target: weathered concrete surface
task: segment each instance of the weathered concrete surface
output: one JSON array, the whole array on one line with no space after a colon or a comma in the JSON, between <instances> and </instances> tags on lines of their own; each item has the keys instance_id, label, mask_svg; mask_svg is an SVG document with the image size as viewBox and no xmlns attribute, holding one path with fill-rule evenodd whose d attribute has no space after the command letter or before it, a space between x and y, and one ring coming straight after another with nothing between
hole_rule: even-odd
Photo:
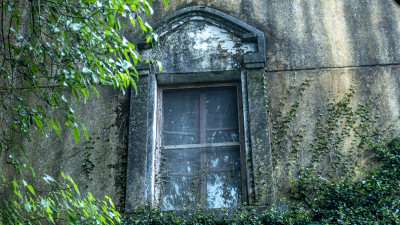
<instances>
[{"instance_id":1,"label":"weathered concrete surface","mask_svg":"<svg viewBox=\"0 0 400 225\"><path fill-rule=\"evenodd\" d=\"M266 95L270 112L269 127L271 134L271 140L276 146L271 148L273 160L274 187L277 191L275 197L288 197L288 188L291 178L296 178L298 170L306 168L315 168L321 176L334 179L346 174L342 169L344 166L354 167L357 175L361 170L373 167L370 153L371 147L367 145L360 147L360 137L364 135L370 140L378 142L384 137L390 140L397 136L400 131L400 90L400 66L384 66L382 67L362 67L330 69L321 69L286 72L269 72L265 73ZM318 144L324 145L327 152L321 152L319 158L313 158L314 152ZM265 163L257 161L254 165L255 172L265 169ZM262 172L256 180L267 181L271 179L268 173ZM335 113L339 113L338 121L330 122L328 118L334 118ZM279 133L281 127L287 126L287 128L283 133ZM307 87L302 89L304 82L308 83ZM348 99L348 108L343 107L346 103ZM330 125L334 125L334 129L328 129ZM376 130L379 136L373 135ZM354 130L360 131L358 135ZM294 106L297 101L298 106ZM277 142L278 138L281 142Z\"/></svg>"},{"instance_id":2,"label":"weathered concrete surface","mask_svg":"<svg viewBox=\"0 0 400 225\"><path fill-rule=\"evenodd\" d=\"M323 121L329 117L329 103L336 104L354 91L349 104L355 112L366 103L371 105L370 113L376 122L370 126L381 127L389 138L399 132L398 117L400 113L399 91L400 87L400 7L393 1L335 0L212 0L178 0L170 2L168 9L163 9L163 1L155 1L155 14L151 19L154 23L181 8L198 5L212 7L238 19L264 32L266 41L267 73L248 71L248 91L250 131L255 189L255 200L261 205L267 205L282 196L287 197L289 178L295 176L300 168L310 165L313 160L313 144L321 125L317 124L319 118ZM129 107L129 98L120 95L111 88L99 88L101 100L91 99L88 104L73 107L87 127L91 138L87 143L81 134L82 145L75 146L72 132L63 128L63 142L53 132L48 139L35 139L30 143L25 143L30 158L38 176L46 173L58 179L61 171L71 174L85 192L92 192L97 197L108 195L123 208L126 195L130 204L125 207L132 209L137 205L144 206L149 200L148 167L150 163L147 149L149 145L148 84L146 79L139 80L139 95ZM217 32L220 36L211 37L208 46L185 42L190 34L201 43L208 29L217 29L206 23L198 27L189 22L177 32L166 36L166 41L160 45L168 50L161 54L164 65L164 72L194 72L238 68L235 54L243 50L241 45L234 53L225 50L222 36L233 43L238 41L229 33ZM314 166L324 175L340 176L344 172L330 166L332 161L337 161L340 154L348 156L357 137L351 132L340 145L323 157ZM136 172L126 175L127 133L135 151L131 167ZM367 149L356 154L352 160L360 168L369 165L369 155ZM90 175L92 181L82 168L86 151L94 152L88 158L96 164ZM8 154L2 152L0 166L11 177L14 173L7 161ZM181 57L189 52L192 57L202 48L207 51L196 60L192 61ZM287 126L281 136L277 135L277 128L285 118ZM131 106L131 116L139 118L127 128L128 112ZM283 139L275 148L268 145L279 137ZM134 185L125 194L125 179ZM298 100L295 112L290 111ZM269 117L265 107L267 103L269 107ZM327 136L329 146L334 146ZM214 57L222 52L222 56ZM304 81L307 87L303 88ZM332 137L340 135L336 133Z\"/></svg>"},{"instance_id":3,"label":"weathered concrete surface","mask_svg":"<svg viewBox=\"0 0 400 225\"><path fill-rule=\"evenodd\" d=\"M360 104L372 104L371 114L378 115L374 126L391 127L398 132L397 117L399 113L398 88L399 84L400 42L398 38L400 34L400 7L393 1L331 0L324 1L314 0L303 0L261 1L257 0L227 1L178 1L170 2L169 8L165 10L162 3L156 5L155 18L166 16L181 8L196 5L208 6L222 11L264 32L266 40L267 71L265 80L260 74L249 75L248 80L250 119L252 123L252 147L257 200L262 204L267 204L281 196L286 196L290 176L295 176L299 168L309 165L312 159L311 147L318 131L317 121L320 115L325 120L328 116L327 108L330 102L336 103L345 98L347 92L355 91L350 103L354 110L358 109ZM278 151L269 156L268 149L264 144L269 143L267 132L274 132L274 121L288 114L298 99L300 102L293 118L283 138L297 140L295 135L302 133L300 146L292 141L280 145ZM270 112L268 129L263 138L257 139L264 130L259 124L265 124L262 119L265 114L263 101L267 100L261 94L266 91ZM331 170L328 158L321 159L318 168L323 174L332 173L334 177L342 175L339 169ZM345 156L351 149L353 140L357 139L352 132L343 142L340 148ZM354 160L360 168L368 164L368 153L359 153ZM298 153L291 154L292 144L299 148ZM301 91L303 82L310 86ZM385 135L393 136L392 130ZM264 80L267 88L263 90Z\"/></svg>"},{"instance_id":4,"label":"weathered concrete surface","mask_svg":"<svg viewBox=\"0 0 400 225\"><path fill-rule=\"evenodd\" d=\"M97 99L93 93L86 104L77 104L72 98L70 101L80 121L84 123L87 129L89 136L88 142L82 130L80 130L80 140L79 145L75 145L75 140L71 128L64 127L62 118L59 119L62 125L62 141L53 130L47 131L49 138L44 138L42 133L32 132L32 142L22 140L29 162L34 169L36 174L36 179L32 179L28 172L24 178L37 189L36 192L47 194L47 188L45 182L41 179L46 173L59 181L62 181L61 172L70 175L80 188L83 194L91 192L96 199L104 199L104 195L108 195L113 199L117 206L123 210L126 179L126 154L128 133L129 95L123 95L112 87L102 87L98 88L100 99ZM3 152L0 163L0 167L3 171L7 178L11 179L16 172L9 163L7 163L9 152ZM86 173L84 164L86 159L90 160L94 165L93 169ZM38 101L33 98L32 102Z\"/></svg>"},{"instance_id":5,"label":"weathered concrete surface","mask_svg":"<svg viewBox=\"0 0 400 225\"><path fill-rule=\"evenodd\" d=\"M267 111L265 106L266 102L264 91L263 73L259 71L248 71L247 77L247 81L249 116L250 138L251 143L252 165L252 170L251 175L254 180L253 183L254 187L248 191L252 191L252 201L261 202L266 205L271 205L274 201L274 191L273 172L270 143L268 120Z\"/></svg>"},{"instance_id":6,"label":"weathered concrete surface","mask_svg":"<svg viewBox=\"0 0 400 225\"><path fill-rule=\"evenodd\" d=\"M232 70L240 68L242 63L242 57L244 54L251 53L256 51L256 45L249 43L241 43L240 38L229 32L214 25L201 21L190 21L173 30L173 31L163 37L161 42L155 51L148 50L142 53L144 58L154 58L161 61L163 65L163 73L172 73L177 72L181 73L215 71L228 70Z\"/></svg>"},{"instance_id":7,"label":"weathered concrete surface","mask_svg":"<svg viewBox=\"0 0 400 225\"><path fill-rule=\"evenodd\" d=\"M159 18L186 6L199 5L211 7L222 11L264 32L266 40L267 64L267 69L271 71L280 70L308 68L335 67L399 63L400 59L400 7L393 1L335 0L275 0L209 1L185 1L171 1L167 10L163 9L164 5L160 2L156 3L155 18Z\"/></svg>"},{"instance_id":8,"label":"weathered concrete surface","mask_svg":"<svg viewBox=\"0 0 400 225\"><path fill-rule=\"evenodd\" d=\"M152 196L152 180L153 178L151 168L153 164L154 141L152 132L154 111L155 87L154 88L155 78L150 75L144 75L139 77L137 97L132 92L131 101L129 133L129 142L128 157L127 180L128 184L126 190L126 206L125 210L129 213L140 207L151 206Z\"/></svg>"}]
</instances>

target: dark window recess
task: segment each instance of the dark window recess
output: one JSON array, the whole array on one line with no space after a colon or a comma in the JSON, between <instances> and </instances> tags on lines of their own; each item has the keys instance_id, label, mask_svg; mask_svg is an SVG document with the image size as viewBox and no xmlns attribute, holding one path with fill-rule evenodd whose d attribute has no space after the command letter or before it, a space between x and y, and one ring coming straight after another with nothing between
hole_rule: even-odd
<instances>
[{"instance_id":1,"label":"dark window recess","mask_svg":"<svg viewBox=\"0 0 400 225\"><path fill-rule=\"evenodd\" d=\"M162 91L161 150L160 185L160 207L164 210L179 210L197 207L211 208L234 207L241 203L242 193L240 146L237 85L231 86L204 88L166 89Z\"/></svg>"}]
</instances>

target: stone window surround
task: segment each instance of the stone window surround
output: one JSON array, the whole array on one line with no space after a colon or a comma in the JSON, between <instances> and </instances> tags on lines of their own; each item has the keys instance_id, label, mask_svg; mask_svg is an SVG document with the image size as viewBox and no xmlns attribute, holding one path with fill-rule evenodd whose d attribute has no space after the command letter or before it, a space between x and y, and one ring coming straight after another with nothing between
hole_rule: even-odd
<instances>
[{"instance_id":1,"label":"stone window surround","mask_svg":"<svg viewBox=\"0 0 400 225\"><path fill-rule=\"evenodd\" d=\"M135 167L132 162L135 154L131 154L133 150L131 146L134 141L129 138L128 157L128 161L126 203L126 213L132 212L138 206L143 206L158 207L155 203L155 177L156 165L155 160L156 148L156 144L157 92L158 86L206 83L237 82L241 84L243 115L244 137L244 147L246 161L247 187L242 187L242 189L248 192L248 201L253 200L254 187L252 175L252 162L250 138L247 91L247 70L254 69L262 71L264 67L265 63L264 37L263 33L238 20L216 10L204 7L191 7L177 11L164 19L160 24L168 24L168 21L176 20L194 13L196 14L203 13L207 19L216 20L220 23L232 28L232 24L250 32L246 34L240 34L242 41L249 41L257 43L258 52L243 55L243 63L241 69L228 71L224 70L218 71L201 72L185 73L164 73L156 74L154 68L138 68L140 74L140 79L147 79L148 85L146 88L148 92L147 133L147 143L142 152L146 155L145 168L142 174L144 182L138 185L143 185L143 189L144 193L133 193L132 191L130 179L133 173L131 168ZM132 196L135 195L145 195L140 198L143 202L132 202L132 199L139 199ZM132 89L132 98L135 98L136 93ZM142 49L150 46L143 45L139 45Z\"/></svg>"}]
</instances>

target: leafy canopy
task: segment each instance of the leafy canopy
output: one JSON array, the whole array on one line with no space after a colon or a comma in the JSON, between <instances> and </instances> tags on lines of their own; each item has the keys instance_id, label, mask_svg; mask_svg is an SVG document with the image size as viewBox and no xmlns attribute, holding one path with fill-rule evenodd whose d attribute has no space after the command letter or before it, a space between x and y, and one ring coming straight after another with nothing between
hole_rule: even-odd
<instances>
[{"instance_id":1,"label":"leafy canopy","mask_svg":"<svg viewBox=\"0 0 400 225\"><path fill-rule=\"evenodd\" d=\"M124 93L131 84L136 89L135 79L139 76L134 66L143 61L134 45L123 35L127 31L146 34L147 42L157 41L157 37L152 28L144 19L152 13L152 0L1 0L0 21L0 154L7 154L10 161L22 175L22 168L29 166L28 155L21 143L25 139L30 140L32 128L47 137L50 130L54 130L61 139L62 123L72 128L74 137L77 145L82 133L88 140L88 133L83 123L79 122L78 117L73 107L74 103L86 103L92 93L99 97L96 87L110 84ZM106 196L107 201L99 202L90 194L86 197L80 195L78 187L68 175L61 174L65 180L58 182L47 175L42 179L49 184L49 193L44 197L35 192L35 188L23 179L8 181L0 169L0 187L14 192L8 199L0 199L0 224L43 224L64 222L68 224L112 224L120 222L120 216L110 198ZM21 152L24 157L17 157ZM164 0L166 6L169 0Z\"/></svg>"},{"instance_id":2,"label":"leafy canopy","mask_svg":"<svg viewBox=\"0 0 400 225\"><path fill-rule=\"evenodd\" d=\"M145 20L145 16L152 14L152 0L33 0L29 1L21 0L1 0L0 51L0 110L0 155L3 150L11 152L12 163L18 167L23 164L16 157L12 157L14 150L21 150L26 157L26 152L16 139L21 137L30 139L30 129L33 128L47 136L48 131L53 130L61 137L61 122L72 129L77 144L82 132L88 138L85 126L79 122L75 111L71 106L72 101L86 103L91 92L99 97L96 87L100 85L112 85L124 92L131 84L136 89L135 79L138 75L135 66L142 61L134 45L123 35L125 30L140 30L146 34L148 42L156 40L158 35L152 33L153 29Z\"/></svg>"}]
</instances>

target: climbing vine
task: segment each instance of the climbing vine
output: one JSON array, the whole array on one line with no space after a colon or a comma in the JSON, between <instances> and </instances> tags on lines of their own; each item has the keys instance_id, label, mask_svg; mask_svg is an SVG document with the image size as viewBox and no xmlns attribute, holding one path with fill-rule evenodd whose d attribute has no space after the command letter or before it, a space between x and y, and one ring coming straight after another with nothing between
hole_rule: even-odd
<instances>
[{"instance_id":1,"label":"climbing vine","mask_svg":"<svg viewBox=\"0 0 400 225\"><path fill-rule=\"evenodd\" d=\"M314 112L308 111L311 119L317 118L316 121L300 121L297 109L301 107L304 112L307 105L302 103L303 97L312 84L313 78L307 78L296 87L295 83L289 85L285 93L279 101L279 105L272 106L266 97L266 107L270 123L272 154L272 160L275 182L275 188L280 190L280 198L288 198L298 206L310 211L312 220L320 221L324 224L344 224L399 223L399 177L398 173L399 161L399 149L395 131L399 123L398 117L391 123L380 121L381 115L378 105L378 99L383 96L378 92L374 95L369 92L368 99L360 99L357 93L359 83L355 82L339 100L330 98L329 103L324 106L317 106ZM268 74L264 74L264 81L265 94L268 98ZM358 101L352 101L356 96Z\"/></svg>"}]
</instances>

